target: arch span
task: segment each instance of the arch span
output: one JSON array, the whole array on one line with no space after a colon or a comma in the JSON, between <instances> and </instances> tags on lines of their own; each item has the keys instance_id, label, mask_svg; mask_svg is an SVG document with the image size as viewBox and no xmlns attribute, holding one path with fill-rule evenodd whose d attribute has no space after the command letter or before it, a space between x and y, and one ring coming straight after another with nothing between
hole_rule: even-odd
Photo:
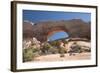
<instances>
[{"instance_id":1,"label":"arch span","mask_svg":"<svg viewBox=\"0 0 100 73\"><path fill-rule=\"evenodd\" d=\"M47 37L53 33L57 31L61 31L62 30L68 33L69 35L69 37L75 37L86 38L90 40L91 39L90 35L91 35L90 29L91 25L90 23L87 23L79 19L71 19L73 20L68 20L64 21L60 20L62 21L48 21L35 23L35 25L33 25L29 23L26 23L29 25L27 26L26 25L24 22L23 26L24 24L23 32L24 32L23 36L28 35L31 37L29 38L35 37L41 42L43 42L47 41ZM32 28L28 29L26 29L30 27L27 27L30 25L32 25ZM24 38L28 38L29 37L22 37ZM32 32L27 32L30 31Z\"/></svg>"},{"instance_id":2,"label":"arch span","mask_svg":"<svg viewBox=\"0 0 100 73\"><path fill-rule=\"evenodd\" d=\"M50 41L50 39L53 40L55 39L55 40L63 38L67 38L69 35L67 30L60 27L56 28L52 28L47 34L47 40ZM53 38L54 36L54 39Z\"/></svg>"}]
</instances>

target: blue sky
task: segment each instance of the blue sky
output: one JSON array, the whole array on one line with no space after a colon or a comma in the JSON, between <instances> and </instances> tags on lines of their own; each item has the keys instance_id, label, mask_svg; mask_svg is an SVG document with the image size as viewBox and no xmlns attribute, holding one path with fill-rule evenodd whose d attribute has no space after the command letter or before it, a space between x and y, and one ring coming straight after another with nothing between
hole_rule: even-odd
<instances>
[{"instance_id":1,"label":"blue sky","mask_svg":"<svg viewBox=\"0 0 100 73\"><path fill-rule=\"evenodd\" d=\"M54 20L52 21L65 20L78 19L80 19L86 22L92 21L91 20L91 13L84 13L80 12L82 13L78 12L62 12L58 11L60 12L56 11L43 11L29 10L23 10L23 21L27 21L25 20L35 23L41 21L50 21ZM68 34L63 32L59 32L57 33L56 33L49 38L49 39L53 40L61 38L64 38L66 36L67 38Z\"/></svg>"},{"instance_id":2,"label":"blue sky","mask_svg":"<svg viewBox=\"0 0 100 73\"><path fill-rule=\"evenodd\" d=\"M67 35L69 34L63 31L58 31L60 32L57 32L53 35L48 38L48 41L51 41L56 40L61 38L65 38L70 37Z\"/></svg>"},{"instance_id":3,"label":"blue sky","mask_svg":"<svg viewBox=\"0 0 100 73\"><path fill-rule=\"evenodd\" d=\"M81 19L86 22L89 22L91 18L91 14L90 13L86 13L72 12L63 12L49 11L39 11L27 10L23 10L23 20L27 20L33 22L33 23L36 22L49 20L47 21L51 20L49 21L54 20L64 20L77 19L75 18L80 19Z\"/></svg>"}]
</instances>

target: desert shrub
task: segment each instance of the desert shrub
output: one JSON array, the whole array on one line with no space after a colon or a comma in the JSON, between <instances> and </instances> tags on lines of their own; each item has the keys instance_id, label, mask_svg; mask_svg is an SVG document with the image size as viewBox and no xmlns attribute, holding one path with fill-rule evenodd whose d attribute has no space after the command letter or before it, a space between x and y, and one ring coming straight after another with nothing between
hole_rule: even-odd
<instances>
[{"instance_id":1,"label":"desert shrub","mask_svg":"<svg viewBox=\"0 0 100 73\"><path fill-rule=\"evenodd\" d=\"M33 54L32 49L28 48L30 49L23 49L23 62L30 61L32 60L33 56Z\"/></svg>"},{"instance_id":2,"label":"desert shrub","mask_svg":"<svg viewBox=\"0 0 100 73\"><path fill-rule=\"evenodd\" d=\"M77 53L81 53L82 52L81 48L77 47L76 48L72 50L72 52Z\"/></svg>"},{"instance_id":3,"label":"desert shrub","mask_svg":"<svg viewBox=\"0 0 100 73\"><path fill-rule=\"evenodd\" d=\"M64 44L69 44L67 43L69 42L64 40L64 42L63 40Z\"/></svg>"},{"instance_id":4,"label":"desert shrub","mask_svg":"<svg viewBox=\"0 0 100 73\"><path fill-rule=\"evenodd\" d=\"M50 53L51 51L51 54L56 54L60 51L57 50L59 49L55 47L51 47L49 50Z\"/></svg>"},{"instance_id":5,"label":"desert shrub","mask_svg":"<svg viewBox=\"0 0 100 73\"><path fill-rule=\"evenodd\" d=\"M34 58L40 56L39 51L39 49L37 48L26 48L28 49L23 49L23 62L30 61L34 60Z\"/></svg>"},{"instance_id":6,"label":"desert shrub","mask_svg":"<svg viewBox=\"0 0 100 73\"><path fill-rule=\"evenodd\" d=\"M75 43L69 48L71 48L69 52L76 53L81 53L82 51L81 46Z\"/></svg>"},{"instance_id":7,"label":"desert shrub","mask_svg":"<svg viewBox=\"0 0 100 73\"><path fill-rule=\"evenodd\" d=\"M50 43L53 47L54 46L58 47L59 45L59 41L53 41Z\"/></svg>"},{"instance_id":8,"label":"desert shrub","mask_svg":"<svg viewBox=\"0 0 100 73\"><path fill-rule=\"evenodd\" d=\"M54 47L55 43L55 41L52 46L51 43L46 43L48 42L44 43L44 44L41 49L43 55L44 53L45 55L48 54L54 54L58 53L58 49L55 45Z\"/></svg>"},{"instance_id":9,"label":"desert shrub","mask_svg":"<svg viewBox=\"0 0 100 73\"><path fill-rule=\"evenodd\" d=\"M64 57L65 55L63 54L67 53L67 52L66 48L60 47L59 50L60 57Z\"/></svg>"},{"instance_id":10,"label":"desert shrub","mask_svg":"<svg viewBox=\"0 0 100 73\"><path fill-rule=\"evenodd\" d=\"M42 51L38 48L32 48L34 58L40 56L41 52Z\"/></svg>"},{"instance_id":11,"label":"desert shrub","mask_svg":"<svg viewBox=\"0 0 100 73\"><path fill-rule=\"evenodd\" d=\"M45 42L42 46L41 50L42 52L42 54L48 54L48 51L50 47L51 47L49 43Z\"/></svg>"}]
</instances>

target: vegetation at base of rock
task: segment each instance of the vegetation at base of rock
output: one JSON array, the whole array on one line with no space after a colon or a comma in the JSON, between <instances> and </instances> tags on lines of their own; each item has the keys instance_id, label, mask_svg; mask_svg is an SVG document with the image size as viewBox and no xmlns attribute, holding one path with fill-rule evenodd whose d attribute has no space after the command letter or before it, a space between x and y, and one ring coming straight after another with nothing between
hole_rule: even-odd
<instances>
[{"instance_id":1,"label":"vegetation at base of rock","mask_svg":"<svg viewBox=\"0 0 100 73\"><path fill-rule=\"evenodd\" d=\"M50 43L46 42L45 42L41 49L43 55L44 53L45 55L48 54L54 54L58 53L58 48L56 46L52 46Z\"/></svg>"},{"instance_id":2,"label":"vegetation at base of rock","mask_svg":"<svg viewBox=\"0 0 100 73\"><path fill-rule=\"evenodd\" d=\"M80 45L76 42L78 41L73 42L73 45L72 43L70 47L69 48L71 49L68 50L68 47L64 47L66 46L67 43L67 45L72 41L67 42L69 41L64 41L67 39L63 40L59 40L48 42L47 41L42 43L40 42L35 38L33 38L33 40L26 42L25 41L26 45L24 43L23 56L23 62L32 61L34 61L35 58L43 55L55 54L59 54L61 58L62 57L66 57L65 56L66 53L71 54L78 53L87 52L91 52L91 50L89 46L81 46L84 44Z\"/></svg>"},{"instance_id":3,"label":"vegetation at base of rock","mask_svg":"<svg viewBox=\"0 0 100 73\"><path fill-rule=\"evenodd\" d=\"M23 62L30 61L34 60L34 58L40 56L40 50L37 48L26 48L28 49L23 49Z\"/></svg>"}]
</instances>

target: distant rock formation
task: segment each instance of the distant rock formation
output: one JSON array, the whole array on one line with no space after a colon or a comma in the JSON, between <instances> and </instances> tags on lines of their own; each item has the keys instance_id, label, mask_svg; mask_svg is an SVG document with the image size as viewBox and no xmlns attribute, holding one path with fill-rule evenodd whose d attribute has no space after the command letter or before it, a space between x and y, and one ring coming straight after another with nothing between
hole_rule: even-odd
<instances>
[{"instance_id":1,"label":"distant rock formation","mask_svg":"<svg viewBox=\"0 0 100 73\"><path fill-rule=\"evenodd\" d=\"M49 35L50 35L56 31L56 32L62 30L60 31L64 31L68 33L69 35L69 37L75 38L79 38L77 37L81 38L85 38L90 40L91 38L91 24L83 21L80 19L73 19L71 20L67 20L53 21L44 21L36 23L33 25L31 23L27 22L23 22L23 38L25 39L29 38L36 37L38 41L39 40L41 42L47 41Z\"/></svg>"}]
</instances>

